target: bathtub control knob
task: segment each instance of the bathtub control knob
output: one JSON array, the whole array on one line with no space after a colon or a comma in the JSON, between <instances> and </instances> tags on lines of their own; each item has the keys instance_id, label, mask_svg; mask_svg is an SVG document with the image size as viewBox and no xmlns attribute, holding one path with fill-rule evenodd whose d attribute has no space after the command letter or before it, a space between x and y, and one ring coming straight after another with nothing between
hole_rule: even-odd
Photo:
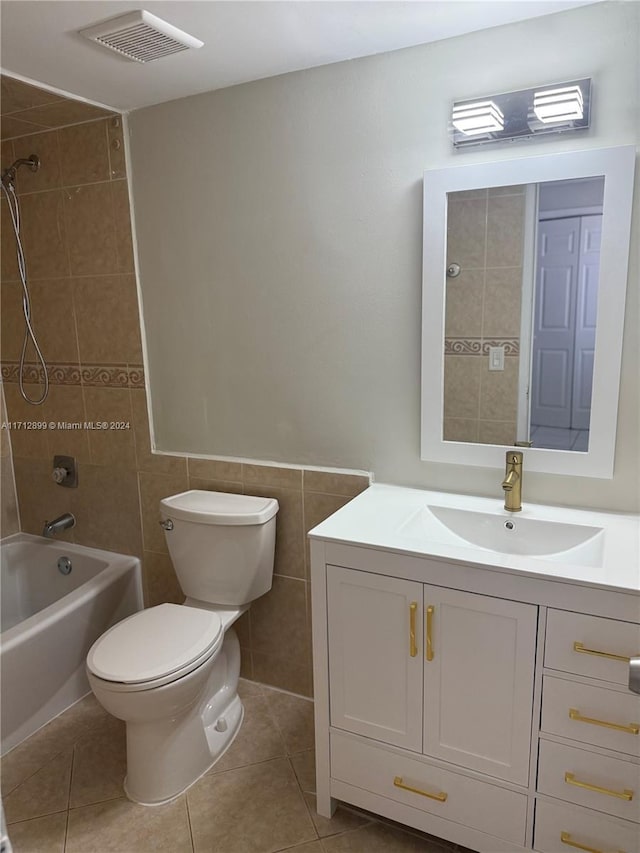
<instances>
[{"instance_id":1,"label":"bathtub control knob","mask_svg":"<svg viewBox=\"0 0 640 853\"><path fill-rule=\"evenodd\" d=\"M61 556L57 562L57 567L61 574L66 575L70 574L72 570L72 563L69 557L65 556Z\"/></svg>"},{"instance_id":2,"label":"bathtub control knob","mask_svg":"<svg viewBox=\"0 0 640 853\"><path fill-rule=\"evenodd\" d=\"M57 467L53 469L52 476L53 480L58 484L62 484L66 479L69 473L67 469L63 467Z\"/></svg>"}]
</instances>

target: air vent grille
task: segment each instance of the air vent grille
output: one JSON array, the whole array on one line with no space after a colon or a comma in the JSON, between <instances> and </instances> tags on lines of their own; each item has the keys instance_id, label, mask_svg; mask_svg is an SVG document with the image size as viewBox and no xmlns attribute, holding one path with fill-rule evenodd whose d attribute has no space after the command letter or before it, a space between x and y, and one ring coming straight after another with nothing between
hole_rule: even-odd
<instances>
[{"instance_id":1,"label":"air vent grille","mask_svg":"<svg viewBox=\"0 0 640 853\"><path fill-rule=\"evenodd\" d=\"M142 10L112 19L101 24L81 30L80 34L110 49L131 60L145 63L189 49L202 47L203 42L193 37L146 11Z\"/></svg>"}]
</instances>

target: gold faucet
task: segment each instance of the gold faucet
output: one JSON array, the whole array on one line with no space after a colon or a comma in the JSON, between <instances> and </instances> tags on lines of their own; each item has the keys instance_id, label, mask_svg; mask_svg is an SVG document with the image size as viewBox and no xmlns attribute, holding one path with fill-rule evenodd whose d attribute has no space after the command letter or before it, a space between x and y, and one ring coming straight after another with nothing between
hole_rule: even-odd
<instances>
[{"instance_id":1,"label":"gold faucet","mask_svg":"<svg viewBox=\"0 0 640 853\"><path fill-rule=\"evenodd\" d=\"M508 450L506 454L506 468L505 477L502 483L502 487L505 492L505 503L504 508L511 512L519 512L522 508L521 502L522 488L523 454L521 451Z\"/></svg>"}]
</instances>

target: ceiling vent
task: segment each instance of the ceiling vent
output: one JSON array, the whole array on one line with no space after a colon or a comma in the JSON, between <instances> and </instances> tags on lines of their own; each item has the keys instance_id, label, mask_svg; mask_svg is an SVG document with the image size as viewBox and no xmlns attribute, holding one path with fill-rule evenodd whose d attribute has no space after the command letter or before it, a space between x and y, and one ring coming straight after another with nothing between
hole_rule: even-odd
<instances>
[{"instance_id":1,"label":"ceiling vent","mask_svg":"<svg viewBox=\"0 0 640 853\"><path fill-rule=\"evenodd\" d=\"M126 14L116 17L97 25L80 30L79 34L108 48L133 61L145 63L189 49L202 47L204 43L143 9Z\"/></svg>"}]
</instances>

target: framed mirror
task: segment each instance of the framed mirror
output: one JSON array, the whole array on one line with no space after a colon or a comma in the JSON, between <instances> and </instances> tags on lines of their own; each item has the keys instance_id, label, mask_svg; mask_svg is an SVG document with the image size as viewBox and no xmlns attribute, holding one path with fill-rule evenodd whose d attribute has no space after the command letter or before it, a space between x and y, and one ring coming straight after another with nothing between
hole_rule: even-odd
<instances>
[{"instance_id":1,"label":"framed mirror","mask_svg":"<svg viewBox=\"0 0 640 853\"><path fill-rule=\"evenodd\" d=\"M635 157L633 145L431 170L424 175L423 321L422 356L422 459L501 468L507 446L524 446L527 470L610 479L613 471Z\"/></svg>"}]
</instances>

